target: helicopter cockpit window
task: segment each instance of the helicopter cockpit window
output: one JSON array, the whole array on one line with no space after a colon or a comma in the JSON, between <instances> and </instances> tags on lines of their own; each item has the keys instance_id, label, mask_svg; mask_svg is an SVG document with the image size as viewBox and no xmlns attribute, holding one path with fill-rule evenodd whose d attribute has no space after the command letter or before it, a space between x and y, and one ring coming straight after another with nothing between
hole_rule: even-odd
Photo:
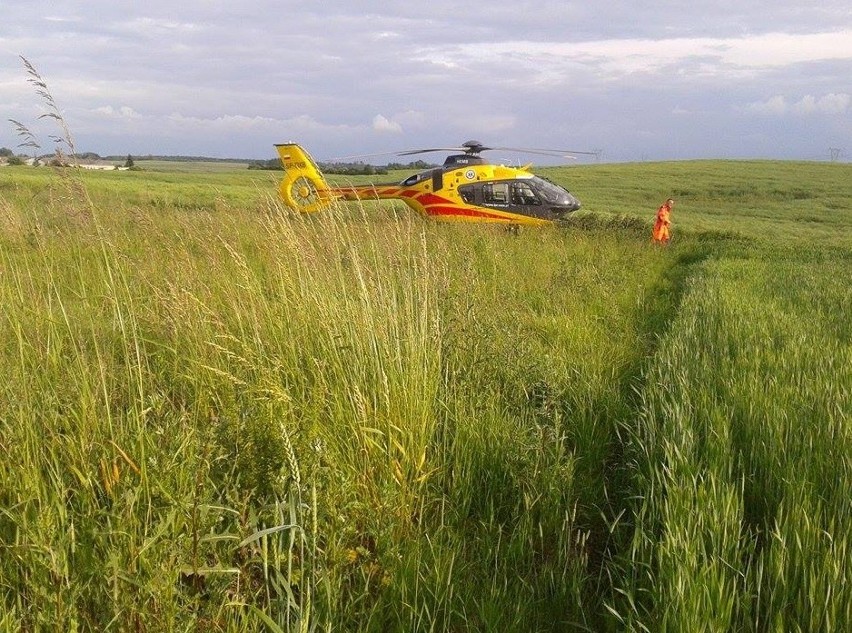
<instances>
[{"instance_id":1,"label":"helicopter cockpit window","mask_svg":"<svg viewBox=\"0 0 852 633\"><path fill-rule=\"evenodd\" d=\"M569 192L554 183L537 176L530 179L536 190L547 204L565 204L571 198Z\"/></svg>"},{"instance_id":2,"label":"helicopter cockpit window","mask_svg":"<svg viewBox=\"0 0 852 633\"><path fill-rule=\"evenodd\" d=\"M483 202L487 204L504 205L508 204L509 198L509 187L508 183L485 183L482 190Z\"/></svg>"},{"instance_id":3,"label":"helicopter cockpit window","mask_svg":"<svg viewBox=\"0 0 852 633\"><path fill-rule=\"evenodd\" d=\"M512 204L517 205L539 205L541 204L539 199L529 184L522 182L516 182L511 185L511 196Z\"/></svg>"},{"instance_id":4,"label":"helicopter cockpit window","mask_svg":"<svg viewBox=\"0 0 852 633\"><path fill-rule=\"evenodd\" d=\"M404 186L410 186L416 184L421 181L427 177L431 177L429 173L423 174L424 173L419 173L410 176L404 180L400 183Z\"/></svg>"},{"instance_id":5,"label":"helicopter cockpit window","mask_svg":"<svg viewBox=\"0 0 852 633\"><path fill-rule=\"evenodd\" d=\"M458 190L459 194L464 202L471 204L475 203L475 185L465 185L459 187Z\"/></svg>"}]
</instances>

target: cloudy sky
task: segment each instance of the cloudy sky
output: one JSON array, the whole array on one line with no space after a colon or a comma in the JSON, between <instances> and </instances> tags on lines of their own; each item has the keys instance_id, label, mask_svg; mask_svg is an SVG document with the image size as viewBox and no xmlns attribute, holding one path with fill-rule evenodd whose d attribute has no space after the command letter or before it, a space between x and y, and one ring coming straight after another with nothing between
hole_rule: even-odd
<instances>
[{"instance_id":1,"label":"cloudy sky","mask_svg":"<svg viewBox=\"0 0 852 633\"><path fill-rule=\"evenodd\" d=\"M852 3L848 0L600 0L596 2L566 0L467 2L436 0L421 2L338 0L300 2L263 0L29 1L0 0L0 146L15 148L20 141L9 118L27 124L49 151L54 120L38 118L46 109L28 79L20 55L29 60L46 81L71 130L77 150L109 154L175 154L251 158L272 158L276 141L299 140L318 159L389 150L454 145L473 138L492 145L601 151L604 161L710 158L830 159L832 147L845 160L852 160Z\"/></svg>"}]
</instances>

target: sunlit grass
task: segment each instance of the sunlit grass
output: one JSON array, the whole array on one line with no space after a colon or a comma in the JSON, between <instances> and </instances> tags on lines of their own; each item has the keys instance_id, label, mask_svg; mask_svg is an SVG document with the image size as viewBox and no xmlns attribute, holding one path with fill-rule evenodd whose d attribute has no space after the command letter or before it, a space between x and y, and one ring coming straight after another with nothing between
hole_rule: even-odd
<instances>
[{"instance_id":1,"label":"sunlit grass","mask_svg":"<svg viewBox=\"0 0 852 633\"><path fill-rule=\"evenodd\" d=\"M687 630L700 621L709 630L845 630L852 618L848 588L852 570L847 533L852 514L847 492L852 474L852 387L852 329L846 315L852 307L845 260L823 261L819 253L801 252L786 259L730 259L710 265L696 277L669 335L652 363L643 395L643 414L631 447L643 492L628 560L635 573L624 592L649 612L638 619L652 630Z\"/></svg>"}]
</instances>

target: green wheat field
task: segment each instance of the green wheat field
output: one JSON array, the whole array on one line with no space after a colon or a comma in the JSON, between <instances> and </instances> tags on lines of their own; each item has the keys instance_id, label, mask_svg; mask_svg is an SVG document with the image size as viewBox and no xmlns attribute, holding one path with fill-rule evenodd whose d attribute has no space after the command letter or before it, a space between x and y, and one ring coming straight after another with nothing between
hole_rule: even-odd
<instances>
[{"instance_id":1,"label":"green wheat field","mask_svg":"<svg viewBox=\"0 0 852 633\"><path fill-rule=\"evenodd\" d=\"M173 171L139 161L142 171L78 173L75 169L0 167L0 631L528 632L533 631L803 632L852 631L852 164L712 160L539 169L585 203L568 226L507 232L494 226L435 224L394 203L351 204L309 217L291 213L276 200L277 173L235 169ZM652 246L649 233L657 205L674 196L674 239L668 249Z\"/></svg>"}]
</instances>

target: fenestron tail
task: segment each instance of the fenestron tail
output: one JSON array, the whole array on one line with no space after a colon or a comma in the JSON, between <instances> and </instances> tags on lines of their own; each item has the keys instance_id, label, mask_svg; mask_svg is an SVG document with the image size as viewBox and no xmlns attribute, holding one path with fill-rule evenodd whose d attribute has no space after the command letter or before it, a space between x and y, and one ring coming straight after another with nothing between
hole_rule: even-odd
<instances>
[{"instance_id":1,"label":"fenestron tail","mask_svg":"<svg viewBox=\"0 0 852 633\"><path fill-rule=\"evenodd\" d=\"M295 143L276 144L276 146L284 171L284 177L280 185L280 193L283 200L289 207L302 212L314 212L325 208L341 196L330 189L319 169L305 150Z\"/></svg>"}]
</instances>

